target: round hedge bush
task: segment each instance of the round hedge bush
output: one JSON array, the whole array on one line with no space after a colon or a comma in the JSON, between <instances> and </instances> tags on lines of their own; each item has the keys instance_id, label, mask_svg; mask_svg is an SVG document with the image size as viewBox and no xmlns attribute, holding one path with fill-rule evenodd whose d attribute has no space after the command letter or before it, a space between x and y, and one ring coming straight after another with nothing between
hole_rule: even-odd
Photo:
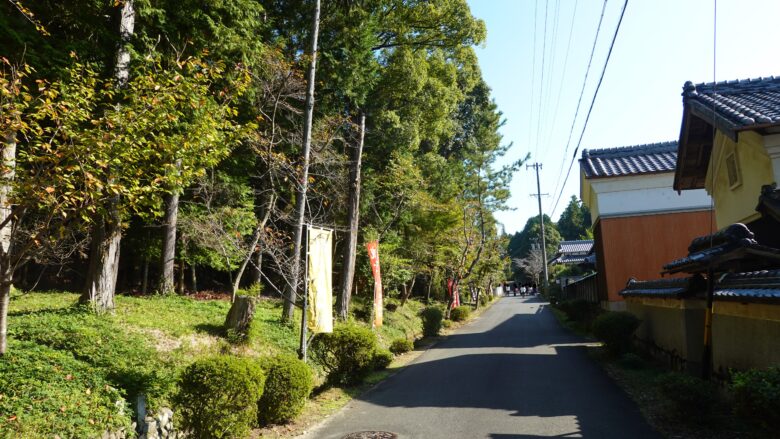
<instances>
[{"instance_id":1,"label":"round hedge bush","mask_svg":"<svg viewBox=\"0 0 780 439\"><path fill-rule=\"evenodd\" d=\"M451 310L450 316L450 320L458 322L466 320L469 316L471 312L470 308L467 306L460 306Z\"/></svg>"},{"instance_id":2,"label":"round hedge bush","mask_svg":"<svg viewBox=\"0 0 780 439\"><path fill-rule=\"evenodd\" d=\"M282 354L277 356L268 358L261 362L261 366L265 372L266 376L264 391L258 403L258 418L261 424L280 424L293 420L302 410L313 388L314 380L311 368L292 354Z\"/></svg>"},{"instance_id":3,"label":"round hedge bush","mask_svg":"<svg viewBox=\"0 0 780 439\"><path fill-rule=\"evenodd\" d=\"M204 438L239 438L248 437L252 427L256 425L258 401L263 393L265 375L257 362L245 358L222 355L197 360L185 369L179 381L179 392L174 396L177 412L181 414L183 430L191 430L193 437Z\"/></svg>"},{"instance_id":4,"label":"round hedge bush","mask_svg":"<svg viewBox=\"0 0 780 439\"><path fill-rule=\"evenodd\" d=\"M432 337L438 336L441 329L444 315L440 307L430 306L423 309L420 314L422 319L423 327L423 336Z\"/></svg>"},{"instance_id":5,"label":"round hedge bush","mask_svg":"<svg viewBox=\"0 0 780 439\"><path fill-rule=\"evenodd\" d=\"M374 370L379 370L386 369L391 363L393 359L393 354L388 350L379 348L374 352L373 361L372 359Z\"/></svg>"},{"instance_id":6,"label":"round hedge bush","mask_svg":"<svg viewBox=\"0 0 780 439\"><path fill-rule=\"evenodd\" d=\"M608 351L613 354L620 354L630 351L633 334L635 330L639 327L640 322L638 318L629 312L622 311L620 312L608 312L597 317L593 324L593 332L596 337L603 341Z\"/></svg>"},{"instance_id":7,"label":"round hedge bush","mask_svg":"<svg viewBox=\"0 0 780 439\"><path fill-rule=\"evenodd\" d=\"M389 350L394 354L399 355L410 351L414 349L414 345L413 342L405 338L397 338L392 341Z\"/></svg>"},{"instance_id":8,"label":"round hedge bush","mask_svg":"<svg viewBox=\"0 0 780 439\"><path fill-rule=\"evenodd\" d=\"M344 323L336 326L333 332L317 334L312 341L310 352L313 359L327 371L329 383L337 384L352 384L360 382L375 366L374 357L378 346L375 334L369 329L353 323Z\"/></svg>"}]
</instances>

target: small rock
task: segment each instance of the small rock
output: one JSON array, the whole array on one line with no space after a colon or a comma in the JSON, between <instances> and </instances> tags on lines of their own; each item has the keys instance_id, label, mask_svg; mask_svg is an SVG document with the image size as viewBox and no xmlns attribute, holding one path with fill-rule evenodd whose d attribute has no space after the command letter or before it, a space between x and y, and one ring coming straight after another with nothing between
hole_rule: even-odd
<instances>
[{"instance_id":1,"label":"small rock","mask_svg":"<svg viewBox=\"0 0 780 439\"><path fill-rule=\"evenodd\" d=\"M160 439L160 437L158 433L157 425L157 421L156 420L152 420L147 423L147 427L146 438L149 439Z\"/></svg>"}]
</instances>

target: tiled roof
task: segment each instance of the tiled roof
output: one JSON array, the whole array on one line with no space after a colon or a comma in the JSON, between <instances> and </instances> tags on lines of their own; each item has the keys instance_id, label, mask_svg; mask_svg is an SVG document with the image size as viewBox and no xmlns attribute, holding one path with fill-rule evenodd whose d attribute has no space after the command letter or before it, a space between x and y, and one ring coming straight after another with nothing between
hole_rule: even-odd
<instances>
[{"instance_id":1,"label":"tiled roof","mask_svg":"<svg viewBox=\"0 0 780 439\"><path fill-rule=\"evenodd\" d=\"M578 264L584 262L586 258L586 255L561 255L553 260L552 264Z\"/></svg>"},{"instance_id":2,"label":"tiled roof","mask_svg":"<svg viewBox=\"0 0 780 439\"><path fill-rule=\"evenodd\" d=\"M716 285L714 294L716 298L724 300L742 300L746 299L767 300L771 300L780 299L780 270L764 270L760 271L728 274L721 279Z\"/></svg>"},{"instance_id":3,"label":"tiled roof","mask_svg":"<svg viewBox=\"0 0 780 439\"><path fill-rule=\"evenodd\" d=\"M772 77L696 84L689 81L684 84L683 91L684 103L698 107L711 115L713 110L731 130L751 129L757 126L780 124L780 77Z\"/></svg>"},{"instance_id":4,"label":"tiled roof","mask_svg":"<svg viewBox=\"0 0 780 439\"><path fill-rule=\"evenodd\" d=\"M587 178L598 178L668 172L674 172L677 158L677 141L666 142L614 148L591 150L584 150L580 162Z\"/></svg>"},{"instance_id":5,"label":"tiled roof","mask_svg":"<svg viewBox=\"0 0 780 439\"><path fill-rule=\"evenodd\" d=\"M680 298L692 295L706 287L706 285L701 277L692 277L690 278L685 278L663 279L647 281L639 281L631 279L623 290L619 294L624 297L651 297Z\"/></svg>"},{"instance_id":6,"label":"tiled roof","mask_svg":"<svg viewBox=\"0 0 780 439\"><path fill-rule=\"evenodd\" d=\"M561 241L559 244L559 253L566 254L572 254L579 253L586 254L590 252L593 246L594 240L577 240L575 241Z\"/></svg>"}]
</instances>

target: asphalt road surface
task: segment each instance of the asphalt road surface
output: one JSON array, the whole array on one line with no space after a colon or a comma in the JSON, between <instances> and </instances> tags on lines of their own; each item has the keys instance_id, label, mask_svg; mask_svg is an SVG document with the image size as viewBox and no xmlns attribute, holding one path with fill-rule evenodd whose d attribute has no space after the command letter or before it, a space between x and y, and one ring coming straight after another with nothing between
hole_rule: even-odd
<instances>
[{"instance_id":1,"label":"asphalt road surface","mask_svg":"<svg viewBox=\"0 0 780 439\"><path fill-rule=\"evenodd\" d=\"M558 325L547 304L539 299L509 296L500 300L476 320L423 354L401 371L351 403L305 436L312 439L340 439L355 432L381 431L394 433L399 438L490 438L511 439L544 437L627 438L656 438L661 437L645 421L635 405L586 354L583 339L567 333Z\"/></svg>"}]
</instances>

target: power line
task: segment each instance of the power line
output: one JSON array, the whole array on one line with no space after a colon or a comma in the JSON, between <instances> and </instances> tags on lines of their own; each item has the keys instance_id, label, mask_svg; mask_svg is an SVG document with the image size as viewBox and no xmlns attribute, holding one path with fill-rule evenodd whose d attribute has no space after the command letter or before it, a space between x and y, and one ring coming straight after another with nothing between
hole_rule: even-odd
<instances>
[{"instance_id":1,"label":"power line","mask_svg":"<svg viewBox=\"0 0 780 439\"><path fill-rule=\"evenodd\" d=\"M549 0L545 0L545 12L543 38L542 60L540 82L539 102L537 116L537 125L534 155L536 156L538 152L539 137L542 115L541 111L543 99L544 85L545 62L546 50L546 46L547 24L548 18Z\"/></svg>"},{"instance_id":2,"label":"power line","mask_svg":"<svg viewBox=\"0 0 780 439\"><path fill-rule=\"evenodd\" d=\"M553 128L556 124L564 80L567 68L573 33L573 28L575 20L578 3L578 0L575 0L572 16L569 28L569 33L568 40L560 82L557 94L553 115L552 122L549 127L548 132L546 137L551 139ZM559 172L559 176L562 170L562 166Z\"/></svg>"},{"instance_id":3,"label":"power line","mask_svg":"<svg viewBox=\"0 0 780 439\"><path fill-rule=\"evenodd\" d=\"M591 103L576 147L566 175L566 177L551 212L551 216L554 215L555 210L556 210L572 168L573 163L579 149L594 105L607 68L624 15L629 0L625 0L624 4L622 8L619 20L615 30L605 62Z\"/></svg>"},{"instance_id":4,"label":"power line","mask_svg":"<svg viewBox=\"0 0 780 439\"><path fill-rule=\"evenodd\" d=\"M607 4L607 0L604 0L600 17L597 28L596 35L595 34L593 45L581 91L570 130L564 153L564 159L561 163L561 167L559 171L559 176L553 193L557 192L560 184L560 175L562 175L563 168L565 161L565 157L568 152L575 125L584 93L586 87L590 69L592 64L593 57L596 49L597 43Z\"/></svg>"},{"instance_id":5,"label":"power line","mask_svg":"<svg viewBox=\"0 0 780 439\"><path fill-rule=\"evenodd\" d=\"M532 77L531 86L529 114L528 137L528 141L529 149L532 142L533 110L534 104L535 79L536 75L536 50L537 18L538 0L536 0L534 10L534 20L533 43Z\"/></svg>"}]
</instances>

